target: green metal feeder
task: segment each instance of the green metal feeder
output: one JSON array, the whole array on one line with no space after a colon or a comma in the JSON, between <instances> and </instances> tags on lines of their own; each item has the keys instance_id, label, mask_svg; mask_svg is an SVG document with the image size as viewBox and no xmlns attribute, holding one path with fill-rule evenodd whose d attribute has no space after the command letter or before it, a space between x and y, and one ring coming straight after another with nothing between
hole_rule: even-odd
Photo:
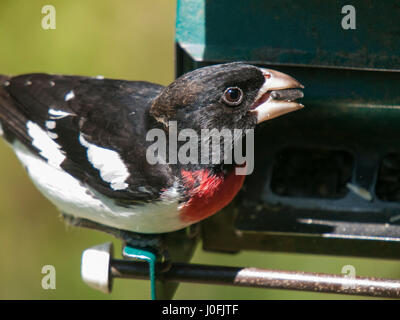
<instances>
[{"instance_id":1,"label":"green metal feeder","mask_svg":"<svg viewBox=\"0 0 400 320\"><path fill-rule=\"evenodd\" d=\"M253 174L247 177L243 189L230 206L202 223L202 237L204 249L231 252L244 249L392 258L400 258L400 6L396 1L352 1L356 15L356 29L343 30L341 22L344 16L342 9L345 3L337 2L275 0L229 1L180 0L178 4L176 31L176 71L178 75L202 66L231 61L243 61L280 70L293 76L305 85L304 110L266 123L256 130L255 167Z\"/></svg>"}]
</instances>

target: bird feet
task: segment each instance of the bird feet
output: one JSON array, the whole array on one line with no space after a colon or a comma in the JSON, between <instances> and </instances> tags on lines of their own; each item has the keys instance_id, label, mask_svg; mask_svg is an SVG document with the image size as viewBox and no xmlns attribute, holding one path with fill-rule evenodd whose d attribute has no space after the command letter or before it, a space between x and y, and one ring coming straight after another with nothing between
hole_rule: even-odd
<instances>
[{"instance_id":1,"label":"bird feet","mask_svg":"<svg viewBox=\"0 0 400 320\"><path fill-rule=\"evenodd\" d=\"M78 227L82 227L102 231L112 235L124 241L122 252L122 256L127 259L143 261L149 263L149 274L151 293L151 299L154 300L157 298L156 289L156 262L161 262L162 268L161 272L168 270L171 264L168 252L163 243L163 235L159 234L143 234L122 230L107 226L82 218L77 218L62 212L63 219L70 225Z\"/></svg>"}]
</instances>

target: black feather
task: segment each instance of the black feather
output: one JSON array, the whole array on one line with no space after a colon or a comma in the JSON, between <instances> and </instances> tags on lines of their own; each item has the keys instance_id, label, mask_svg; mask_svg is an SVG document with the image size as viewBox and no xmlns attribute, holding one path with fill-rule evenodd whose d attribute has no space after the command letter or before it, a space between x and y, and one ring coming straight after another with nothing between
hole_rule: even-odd
<instances>
[{"instance_id":1,"label":"black feather","mask_svg":"<svg viewBox=\"0 0 400 320\"><path fill-rule=\"evenodd\" d=\"M150 201L158 198L163 189L171 186L174 181L168 168L164 165L149 165L145 158L145 135L148 129L149 121L148 111L154 98L159 94L163 87L159 85L146 82L102 79L83 77L40 74L28 74L2 80L3 85L0 89L0 119L9 142L16 138L29 148L39 154L32 145L32 140L27 131L26 122L32 121L40 126L43 130L47 130L45 121L52 120L49 116L49 109L53 109L68 112L71 116L63 117L56 120L56 127L52 131L58 136L55 140L66 157L61 167L70 174L99 192L109 197L123 202ZM118 153L128 169L130 175L126 182L130 186L123 190L113 190L108 183L101 178L98 170L94 168L87 157L87 149L81 145L79 139L81 133L88 142L103 148L110 149ZM65 96L73 90L74 98L65 102Z\"/></svg>"}]
</instances>

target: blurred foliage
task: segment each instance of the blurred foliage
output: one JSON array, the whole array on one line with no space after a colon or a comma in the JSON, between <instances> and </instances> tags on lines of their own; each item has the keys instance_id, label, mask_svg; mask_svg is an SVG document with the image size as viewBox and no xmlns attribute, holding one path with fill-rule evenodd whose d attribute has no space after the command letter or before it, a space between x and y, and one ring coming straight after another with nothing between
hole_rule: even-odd
<instances>
[{"instance_id":1,"label":"blurred foliage","mask_svg":"<svg viewBox=\"0 0 400 320\"><path fill-rule=\"evenodd\" d=\"M13 74L40 72L87 75L92 76L100 74L106 77L150 81L166 85L173 80L174 46L175 1L157 0L150 1L122 0L118 1L38 0L1 0L0 5L0 73ZM11 150L1 140L0 150L0 298L5 299L147 299L149 295L149 283L141 280L115 280L113 294L107 295L93 290L84 284L80 277L80 257L83 250L91 246L108 241L114 241L115 248L120 248L120 243L109 236L95 231L68 227L63 224L56 209L34 187ZM199 246L193 261L197 263L254 267L334 273L340 273L343 266L350 264L356 268L358 276L400 277L400 263L395 261L326 257L295 254L243 252L237 255L228 255L203 252ZM189 284L181 284L175 298L182 299L302 299L355 298L342 296L277 290L270 290ZM56 7L56 30L43 30L41 26L42 15L41 8L48 3ZM48 264L56 267L56 290L42 290L42 267Z\"/></svg>"}]
</instances>

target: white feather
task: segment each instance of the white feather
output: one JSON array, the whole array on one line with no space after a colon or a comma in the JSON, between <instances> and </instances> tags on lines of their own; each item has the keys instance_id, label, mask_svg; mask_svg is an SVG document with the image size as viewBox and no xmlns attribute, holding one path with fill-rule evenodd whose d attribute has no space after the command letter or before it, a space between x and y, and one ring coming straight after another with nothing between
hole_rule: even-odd
<instances>
[{"instance_id":1,"label":"white feather","mask_svg":"<svg viewBox=\"0 0 400 320\"><path fill-rule=\"evenodd\" d=\"M117 190L121 190L126 189L129 185L124 181L129 177L129 173L127 168L117 152L115 151L97 146L86 141L81 133L79 139L79 140L82 145L87 148L87 155L88 159L94 167L100 171L100 175L103 180L109 183L112 189Z\"/></svg>"},{"instance_id":2,"label":"white feather","mask_svg":"<svg viewBox=\"0 0 400 320\"><path fill-rule=\"evenodd\" d=\"M185 227L191 224L181 220L179 216L179 194L174 191L164 191L168 197L168 201L159 201L138 206L133 206L129 208L119 206L113 201L84 186L76 179L62 169L52 166L30 152L27 148L17 141L12 145L19 159L25 166L31 178L39 190L53 203L63 212L73 216L88 219L112 227L135 232L148 233L158 233L175 231Z\"/></svg>"},{"instance_id":3,"label":"white feather","mask_svg":"<svg viewBox=\"0 0 400 320\"><path fill-rule=\"evenodd\" d=\"M51 130L55 129L56 125L56 122L53 120L49 120L45 122L46 129L47 127L50 131Z\"/></svg>"},{"instance_id":4,"label":"white feather","mask_svg":"<svg viewBox=\"0 0 400 320\"><path fill-rule=\"evenodd\" d=\"M58 110L50 108L48 112L51 119L61 119L68 116L70 116L73 114L60 110Z\"/></svg>"},{"instance_id":5,"label":"white feather","mask_svg":"<svg viewBox=\"0 0 400 320\"><path fill-rule=\"evenodd\" d=\"M68 92L65 96L64 100L67 101L71 100L71 99L75 98L75 95L73 91L72 90Z\"/></svg>"},{"instance_id":6,"label":"white feather","mask_svg":"<svg viewBox=\"0 0 400 320\"><path fill-rule=\"evenodd\" d=\"M65 156L60 149L61 147L49 136L47 132L43 130L40 126L35 123L29 120L26 125L28 130L28 134L32 137L32 145L37 148L42 156L47 159L50 164L58 168L64 160ZM56 139L57 137L52 136Z\"/></svg>"}]
</instances>

